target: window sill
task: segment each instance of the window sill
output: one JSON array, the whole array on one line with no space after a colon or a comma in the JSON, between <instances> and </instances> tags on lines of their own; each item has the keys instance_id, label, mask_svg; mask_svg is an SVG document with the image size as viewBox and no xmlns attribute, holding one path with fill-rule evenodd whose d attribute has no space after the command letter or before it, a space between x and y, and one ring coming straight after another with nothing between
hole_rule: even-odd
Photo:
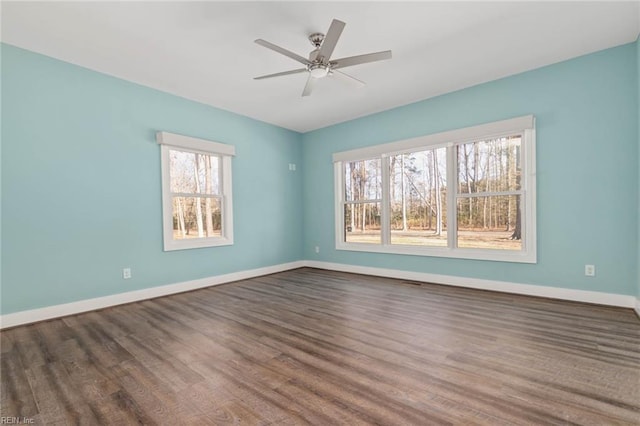
<instances>
[{"instance_id":1,"label":"window sill","mask_svg":"<svg viewBox=\"0 0 640 426\"><path fill-rule=\"evenodd\" d=\"M363 243L338 243L335 250L367 252L404 255L451 258L458 259L466 259L488 261L512 262L519 263L537 263L536 254L535 252L495 250L488 249L440 248L411 246L405 245L379 245Z\"/></svg>"},{"instance_id":2,"label":"window sill","mask_svg":"<svg viewBox=\"0 0 640 426\"><path fill-rule=\"evenodd\" d=\"M171 251L193 249L213 247L233 245L233 240L228 238L215 237L213 238L205 238L194 240L174 240L165 242L164 247L164 251Z\"/></svg>"}]
</instances>

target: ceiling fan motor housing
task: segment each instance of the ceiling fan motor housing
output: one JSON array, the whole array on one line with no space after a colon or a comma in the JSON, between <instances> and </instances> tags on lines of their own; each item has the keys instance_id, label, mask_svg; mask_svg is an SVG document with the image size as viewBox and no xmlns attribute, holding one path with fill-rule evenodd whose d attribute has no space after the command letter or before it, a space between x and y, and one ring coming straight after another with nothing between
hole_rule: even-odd
<instances>
[{"instance_id":1,"label":"ceiling fan motor housing","mask_svg":"<svg viewBox=\"0 0 640 426\"><path fill-rule=\"evenodd\" d=\"M314 47L319 48L320 48L325 36L323 33L314 33L308 36L308 38Z\"/></svg>"}]
</instances>

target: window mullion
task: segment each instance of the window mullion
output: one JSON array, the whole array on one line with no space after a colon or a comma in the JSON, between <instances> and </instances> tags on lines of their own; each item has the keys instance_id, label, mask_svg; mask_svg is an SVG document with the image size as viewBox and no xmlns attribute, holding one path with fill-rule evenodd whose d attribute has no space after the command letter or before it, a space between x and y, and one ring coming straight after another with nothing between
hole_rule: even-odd
<instances>
[{"instance_id":1,"label":"window mullion","mask_svg":"<svg viewBox=\"0 0 640 426\"><path fill-rule=\"evenodd\" d=\"M344 204L355 204L353 205L360 204L366 204L381 203L383 199L379 198L370 198L372 199L366 198L368 199L361 200L349 201L345 201Z\"/></svg>"},{"instance_id":2,"label":"window mullion","mask_svg":"<svg viewBox=\"0 0 640 426\"><path fill-rule=\"evenodd\" d=\"M447 147L447 201L447 244L448 248L452 249L457 247L457 201L456 197L458 184L457 181L457 166L458 168L456 151L457 147L455 144Z\"/></svg>"},{"instance_id":3,"label":"window mullion","mask_svg":"<svg viewBox=\"0 0 640 426\"><path fill-rule=\"evenodd\" d=\"M475 198L488 197L503 196L520 195L524 194L522 190L515 190L513 191L509 191L487 192L482 192L462 193L456 194L456 198Z\"/></svg>"},{"instance_id":4,"label":"window mullion","mask_svg":"<svg viewBox=\"0 0 640 426\"><path fill-rule=\"evenodd\" d=\"M388 156L383 156L381 160L382 182L381 221L381 235L382 245L386 245L390 244L390 181L389 158Z\"/></svg>"},{"instance_id":5,"label":"window mullion","mask_svg":"<svg viewBox=\"0 0 640 426\"><path fill-rule=\"evenodd\" d=\"M223 196L219 194L196 193L182 193L172 192L170 193L171 197L197 198L214 198L219 199L223 198Z\"/></svg>"}]
</instances>

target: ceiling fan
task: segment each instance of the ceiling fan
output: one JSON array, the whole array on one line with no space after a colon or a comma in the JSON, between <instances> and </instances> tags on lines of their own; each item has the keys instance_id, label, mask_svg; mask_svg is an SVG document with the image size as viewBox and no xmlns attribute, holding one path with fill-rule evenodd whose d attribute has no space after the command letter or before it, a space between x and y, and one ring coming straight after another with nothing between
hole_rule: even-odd
<instances>
[{"instance_id":1,"label":"ceiling fan","mask_svg":"<svg viewBox=\"0 0 640 426\"><path fill-rule=\"evenodd\" d=\"M256 43L302 63L305 67L299 69L256 77L253 79L258 80L306 72L310 73L301 96L310 95L317 80L328 76L337 78L363 87L365 83L339 70L351 66L383 60L390 59L393 53L389 50L331 60L331 56L336 46L340 36L346 24L334 18L326 35L319 33L312 33L308 38L315 48L309 55L308 59L262 39L255 40Z\"/></svg>"}]
</instances>

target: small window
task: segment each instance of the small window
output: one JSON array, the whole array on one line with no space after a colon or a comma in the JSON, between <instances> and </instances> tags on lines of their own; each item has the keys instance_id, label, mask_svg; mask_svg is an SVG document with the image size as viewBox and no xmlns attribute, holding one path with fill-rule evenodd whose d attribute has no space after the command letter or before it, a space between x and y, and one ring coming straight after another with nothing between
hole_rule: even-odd
<instances>
[{"instance_id":1,"label":"small window","mask_svg":"<svg viewBox=\"0 0 640 426\"><path fill-rule=\"evenodd\" d=\"M390 170L390 243L396 245L403 245L433 247L447 247L447 203L446 148L435 148L419 151L389 156Z\"/></svg>"},{"instance_id":2,"label":"small window","mask_svg":"<svg viewBox=\"0 0 640 426\"><path fill-rule=\"evenodd\" d=\"M164 251L216 246L233 244L231 181L231 157L234 153L233 146L164 132L158 132L158 142L161 146L162 166Z\"/></svg>"},{"instance_id":3,"label":"small window","mask_svg":"<svg viewBox=\"0 0 640 426\"><path fill-rule=\"evenodd\" d=\"M345 164L345 188L344 221L345 241L361 243L381 243L381 231L380 222L382 194L381 163L379 159L350 162Z\"/></svg>"},{"instance_id":4,"label":"small window","mask_svg":"<svg viewBox=\"0 0 640 426\"><path fill-rule=\"evenodd\" d=\"M521 156L522 136L518 134L494 139L457 145L457 190L456 195L457 247L468 248L522 251L522 215L521 202L523 193L521 183Z\"/></svg>"}]
</instances>

